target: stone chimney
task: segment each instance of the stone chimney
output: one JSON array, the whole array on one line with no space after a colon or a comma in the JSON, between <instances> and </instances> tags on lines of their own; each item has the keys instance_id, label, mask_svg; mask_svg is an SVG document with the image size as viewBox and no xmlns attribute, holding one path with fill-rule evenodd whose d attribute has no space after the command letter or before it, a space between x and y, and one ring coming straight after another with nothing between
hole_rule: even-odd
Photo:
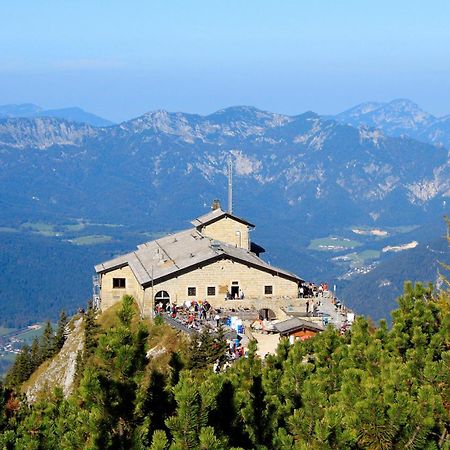
<instances>
[{"instance_id":1,"label":"stone chimney","mask_svg":"<svg viewBox=\"0 0 450 450\"><path fill-rule=\"evenodd\" d=\"M221 208L220 201L218 199L214 199L212 203L211 208L213 211Z\"/></svg>"}]
</instances>

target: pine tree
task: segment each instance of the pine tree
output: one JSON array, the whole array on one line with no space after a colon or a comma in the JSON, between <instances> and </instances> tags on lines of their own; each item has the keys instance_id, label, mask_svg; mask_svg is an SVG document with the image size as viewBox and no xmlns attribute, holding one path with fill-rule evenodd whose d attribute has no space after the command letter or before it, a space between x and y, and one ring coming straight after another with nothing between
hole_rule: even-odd
<instances>
[{"instance_id":1,"label":"pine tree","mask_svg":"<svg viewBox=\"0 0 450 450\"><path fill-rule=\"evenodd\" d=\"M9 386L14 387L18 386L29 378L33 371L33 366L30 348L26 343L21 349L14 362L7 374L6 379L6 384Z\"/></svg>"},{"instance_id":2,"label":"pine tree","mask_svg":"<svg viewBox=\"0 0 450 450\"><path fill-rule=\"evenodd\" d=\"M139 431L141 441L148 443L154 431L159 430L168 430L164 422L169 416L173 414L175 407L172 394L171 389L168 389L166 376L156 370L152 370L148 384L137 393L136 408L134 414L137 423L141 423Z\"/></svg>"},{"instance_id":3,"label":"pine tree","mask_svg":"<svg viewBox=\"0 0 450 450\"><path fill-rule=\"evenodd\" d=\"M269 424L269 420L266 400L262 382L262 374L252 375L252 381L250 389L248 393L248 400L241 412L244 422L244 427L250 438L255 448L269 445L271 441L271 437L273 430L270 429Z\"/></svg>"},{"instance_id":4,"label":"pine tree","mask_svg":"<svg viewBox=\"0 0 450 450\"><path fill-rule=\"evenodd\" d=\"M55 348L54 343L55 338L53 329L51 324L48 320L44 329L44 331L40 341L42 359L45 360L52 357L54 353Z\"/></svg>"},{"instance_id":5,"label":"pine tree","mask_svg":"<svg viewBox=\"0 0 450 450\"><path fill-rule=\"evenodd\" d=\"M151 445L150 450L167 450L169 446L167 436L165 432L161 430L158 430L154 432Z\"/></svg>"},{"instance_id":6,"label":"pine tree","mask_svg":"<svg viewBox=\"0 0 450 450\"><path fill-rule=\"evenodd\" d=\"M176 385L179 381L180 373L184 366L184 364L178 352L172 352L170 357L169 364L170 370L171 368L170 384L172 387Z\"/></svg>"},{"instance_id":7,"label":"pine tree","mask_svg":"<svg viewBox=\"0 0 450 450\"><path fill-rule=\"evenodd\" d=\"M129 327L132 319L135 314L134 308L133 307L134 303L134 299L133 297L129 295L125 295L122 299L122 303L121 308L117 313L117 315L122 325Z\"/></svg>"},{"instance_id":8,"label":"pine tree","mask_svg":"<svg viewBox=\"0 0 450 450\"><path fill-rule=\"evenodd\" d=\"M213 364L216 360L223 361L226 354L226 341L224 337L224 331L222 327L220 327L217 333L213 332L209 327L204 327L200 333L196 333L192 336L188 360L188 367L191 369L201 369Z\"/></svg>"},{"instance_id":9,"label":"pine tree","mask_svg":"<svg viewBox=\"0 0 450 450\"><path fill-rule=\"evenodd\" d=\"M85 364L89 357L93 355L97 347L98 333L99 328L96 322L96 312L93 306L92 301L89 301L87 309L84 315L84 329L85 343L82 357L77 372L81 372Z\"/></svg>"},{"instance_id":10,"label":"pine tree","mask_svg":"<svg viewBox=\"0 0 450 450\"><path fill-rule=\"evenodd\" d=\"M225 335L225 328L221 325L213 336L213 340L211 349L210 362L214 362L218 360L221 364L224 362L226 357L227 347Z\"/></svg>"},{"instance_id":11,"label":"pine tree","mask_svg":"<svg viewBox=\"0 0 450 450\"><path fill-rule=\"evenodd\" d=\"M175 398L177 406L175 415L166 420L166 424L174 440L174 445L184 449L193 449L198 446L200 429L207 425L204 420L204 415L201 414L201 397L198 388L198 381L192 378L187 370L181 373L180 381L174 389Z\"/></svg>"},{"instance_id":12,"label":"pine tree","mask_svg":"<svg viewBox=\"0 0 450 450\"><path fill-rule=\"evenodd\" d=\"M55 353L59 352L59 350L63 347L66 337L66 328L68 321L67 314L63 311L62 310L58 323L56 333L54 341Z\"/></svg>"},{"instance_id":13,"label":"pine tree","mask_svg":"<svg viewBox=\"0 0 450 450\"><path fill-rule=\"evenodd\" d=\"M42 352L39 339L35 337L32 343L31 350L30 349L31 357L31 363L34 371L42 362L43 360Z\"/></svg>"},{"instance_id":14,"label":"pine tree","mask_svg":"<svg viewBox=\"0 0 450 450\"><path fill-rule=\"evenodd\" d=\"M210 427L205 427L200 430L199 439L199 450L226 450L227 448L225 439L218 439L215 434L214 428Z\"/></svg>"}]
</instances>

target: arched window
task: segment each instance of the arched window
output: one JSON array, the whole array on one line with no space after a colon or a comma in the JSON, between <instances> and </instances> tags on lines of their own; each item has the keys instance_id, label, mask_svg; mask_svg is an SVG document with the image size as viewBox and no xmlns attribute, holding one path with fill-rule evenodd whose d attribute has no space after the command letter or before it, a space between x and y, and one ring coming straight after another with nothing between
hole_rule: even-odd
<instances>
[{"instance_id":1,"label":"arched window","mask_svg":"<svg viewBox=\"0 0 450 450\"><path fill-rule=\"evenodd\" d=\"M158 291L155 296L155 305L156 305L161 302L164 306L165 305L170 302L170 297L167 291Z\"/></svg>"}]
</instances>

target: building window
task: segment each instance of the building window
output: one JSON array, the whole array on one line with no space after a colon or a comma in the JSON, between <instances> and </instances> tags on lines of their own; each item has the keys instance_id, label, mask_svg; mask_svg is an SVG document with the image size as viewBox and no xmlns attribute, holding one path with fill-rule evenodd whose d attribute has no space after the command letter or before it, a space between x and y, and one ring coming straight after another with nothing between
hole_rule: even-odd
<instances>
[{"instance_id":1,"label":"building window","mask_svg":"<svg viewBox=\"0 0 450 450\"><path fill-rule=\"evenodd\" d=\"M210 296L215 296L216 294L216 289L213 285L213 287L207 287L207 295Z\"/></svg>"},{"instance_id":2,"label":"building window","mask_svg":"<svg viewBox=\"0 0 450 450\"><path fill-rule=\"evenodd\" d=\"M196 287L188 287L187 292L188 294L186 295L191 296L196 296Z\"/></svg>"},{"instance_id":3,"label":"building window","mask_svg":"<svg viewBox=\"0 0 450 450\"><path fill-rule=\"evenodd\" d=\"M273 286L271 285L268 285L264 286L264 291L265 295L272 295L273 293Z\"/></svg>"},{"instance_id":4,"label":"building window","mask_svg":"<svg viewBox=\"0 0 450 450\"><path fill-rule=\"evenodd\" d=\"M126 279L124 278L113 278L113 288L118 289L124 289L126 286Z\"/></svg>"},{"instance_id":5,"label":"building window","mask_svg":"<svg viewBox=\"0 0 450 450\"><path fill-rule=\"evenodd\" d=\"M236 244L238 247L242 247L242 238L241 233L240 231L236 231L235 233L236 237L236 242L237 240Z\"/></svg>"}]
</instances>

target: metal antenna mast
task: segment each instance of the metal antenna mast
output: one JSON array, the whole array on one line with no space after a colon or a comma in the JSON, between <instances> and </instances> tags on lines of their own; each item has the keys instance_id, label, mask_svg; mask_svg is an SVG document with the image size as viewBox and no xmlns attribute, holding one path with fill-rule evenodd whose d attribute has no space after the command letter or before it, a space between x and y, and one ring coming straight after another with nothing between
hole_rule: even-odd
<instances>
[{"instance_id":1,"label":"metal antenna mast","mask_svg":"<svg viewBox=\"0 0 450 450\"><path fill-rule=\"evenodd\" d=\"M232 214L233 210L233 203L232 205L233 197L233 191L232 193L233 188L232 183L233 185L233 166L232 157L230 153L228 156L228 213Z\"/></svg>"}]
</instances>

